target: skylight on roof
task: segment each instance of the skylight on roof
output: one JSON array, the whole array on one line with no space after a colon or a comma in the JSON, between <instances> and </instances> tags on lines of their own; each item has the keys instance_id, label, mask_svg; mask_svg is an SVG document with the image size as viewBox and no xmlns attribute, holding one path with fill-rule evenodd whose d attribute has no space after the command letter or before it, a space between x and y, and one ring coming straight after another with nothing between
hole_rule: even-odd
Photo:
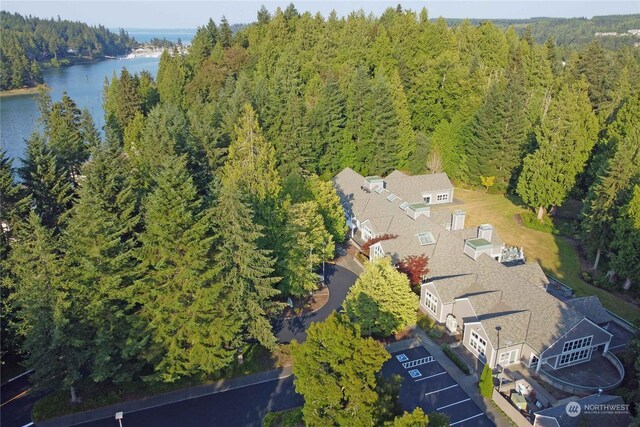
<instances>
[{"instance_id":1,"label":"skylight on roof","mask_svg":"<svg viewBox=\"0 0 640 427\"><path fill-rule=\"evenodd\" d=\"M409 204L408 202L404 202L402 203L401 203L399 207L401 208L399 209L406 210L408 208Z\"/></svg>"},{"instance_id":2,"label":"skylight on roof","mask_svg":"<svg viewBox=\"0 0 640 427\"><path fill-rule=\"evenodd\" d=\"M420 244L424 246L425 245L433 244L436 242L431 232L424 232L426 233L422 233L418 234L418 238L420 242Z\"/></svg>"},{"instance_id":3,"label":"skylight on roof","mask_svg":"<svg viewBox=\"0 0 640 427\"><path fill-rule=\"evenodd\" d=\"M384 187L380 186L377 186L374 191L379 194L383 192L384 191Z\"/></svg>"},{"instance_id":4,"label":"skylight on roof","mask_svg":"<svg viewBox=\"0 0 640 427\"><path fill-rule=\"evenodd\" d=\"M398 196L393 193L391 193L387 198L388 201L393 202L395 200L396 200L397 197Z\"/></svg>"}]
</instances>

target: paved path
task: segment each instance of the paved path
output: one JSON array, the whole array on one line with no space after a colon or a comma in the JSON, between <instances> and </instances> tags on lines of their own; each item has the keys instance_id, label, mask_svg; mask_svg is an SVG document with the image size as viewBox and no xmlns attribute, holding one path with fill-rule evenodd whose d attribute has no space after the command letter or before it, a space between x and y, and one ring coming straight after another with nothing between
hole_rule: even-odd
<instances>
[{"instance_id":1,"label":"paved path","mask_svg":"<svg viewBox=\"0 0 640 427\"><path fill-rule=\"evenodd\" d=\"M302 343L306 338L306 330L312 322L324 321L332 312L340 309L349 289L355 282L358 276L354 272L347 268L349 261L340 261L335 265L329 263L326 267L326 276L325 280L329 289L329 299L325 305L316 311L303 316L278 320L274 325L274 332L280 343L289 343L294 339Z\"/></svg>"}]
</instances>

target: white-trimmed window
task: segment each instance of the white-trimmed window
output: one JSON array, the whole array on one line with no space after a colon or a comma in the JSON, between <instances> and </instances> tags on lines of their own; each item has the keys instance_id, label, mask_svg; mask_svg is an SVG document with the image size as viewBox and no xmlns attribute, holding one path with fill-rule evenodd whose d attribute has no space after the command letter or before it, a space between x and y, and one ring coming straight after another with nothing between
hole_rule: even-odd
<instances>
[{"instance_id":1,"label":"white-trimmed window","mask_svg":"<svg viewBox=\"0 0 640 427\"><path fill-rule=\"evenodd\" d=\"M449 194L447 193L437 194L436 199L438 201L447 201L449 198Z\"/></svg>"},{"instance_id":2,"label":"white-trimmed window","mask_svg":"<svg viewBox=\"0 0 640 427\"><path fill-rule=\"evenodd\" d=\"M558 366L562 366L589 359L591 355L592 336L589 336L570 341L564 343L563 350L558 362Z\"/></svg>"},{"instance_id":3,"label":"white-trimmed window","mask_svg":"<svg viewBox=\"0 0 640 427\"><path fill-rule=\"evenodd\" d=\"M484 355L486 350L486 340L479 336L476 331L472 330L471 331L470 344L472 348L474 348L479 354Z\"/></svg>"},{"instance_id":4,"label":"white-trimmed window","mask_svg":"<svg viewBox=\"0 0 640 427\"><path fill-rule=\"evenodd\" d=\"M557 366L561 366L589 359L591 352L591 348L583 348L585 349L578 350L571 353L563 354L560 356L559 365Z\"/></svg>"},{"instance_id":5,"label":"white-trimmed window","mask_svg":"<svg viewBox=\"0 0 640 427\"><path fill-rule=\"evenodd\" d=\"M367 226L363 225L361 227L361 231L362 237L365 242L373 238L373 233Z\"/></svg>"},{"instance_id":6,"label":"white-trimmed window","mask_svg":"<svg viewBox=\"0 0 640 427\"><path fill-rule=\"evenodd\" d=\"M499 358L499 364L504 366L510 364L515 363L515 362L517 358L518 351L519 350L516 349L512 350L500 353Z\"/></svg>"},{"instance_id":7,"label":"white-trimmed window","mask_svg":"<svg viewBox=\"0 0 640 427\"><path fill-rule=\"evenodd\" d=\"M371 246L372 254L372 258L378 258L384 256L384 251L381 244L380 243L374 244L376 245Z\"/></svg>"},{"instance_id":8,"label":"white-trimmed window","mask_svg":"<svg viewBox=\"0 0 640 427\"><path fill-rule=\"evenodd\" d=\"M563 353L565 353L580 349L584 347L590 347L592 342L592 336L586 337L570 341L564 343L563 348Z\"/></svg>"},{"instance_id":9,"label":"white-trimmed window","mask_svg":"<svg viewBox=\"0 0 640 427\"><path fill-rule=\"evenodd\" d=\"M438 299L432 294L428 291L425 291L425 301L424 303L427 308L435 315L437 311L437 307Z\"/></svg>"}]
</instances>

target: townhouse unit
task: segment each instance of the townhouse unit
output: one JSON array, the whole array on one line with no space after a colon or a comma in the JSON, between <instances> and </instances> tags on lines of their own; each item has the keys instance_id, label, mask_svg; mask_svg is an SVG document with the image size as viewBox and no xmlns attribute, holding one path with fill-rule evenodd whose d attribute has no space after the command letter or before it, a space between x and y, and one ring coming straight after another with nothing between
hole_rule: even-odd
<instances>
[{"instance_id":1,"label":"townhouse unit","mask_svg":"<svg viewBox=\"0 0 640 427\"><path fill-rule=\"evenodd\" d=\"M364 177L350 169L344 169L332 180L342 202L352 237L358 243L370 242L369 258L388 256L395 262L407 256L424 254L429 257L428 272L421 287L420 308L452 334L460 336L462 345L477 358L491 367L522 363L538 373L542 369L550 373L562 368L589 361L596 352L602 355L608 355L612 334L577 310L546 292L547 278L537 263L514 262L504 263L505 245L494 228L487 223L475 228L465 228L465 213L453 204L454 188L445 174L411 176L395 171L387 177Z\"/></svg>"}]
</instances>

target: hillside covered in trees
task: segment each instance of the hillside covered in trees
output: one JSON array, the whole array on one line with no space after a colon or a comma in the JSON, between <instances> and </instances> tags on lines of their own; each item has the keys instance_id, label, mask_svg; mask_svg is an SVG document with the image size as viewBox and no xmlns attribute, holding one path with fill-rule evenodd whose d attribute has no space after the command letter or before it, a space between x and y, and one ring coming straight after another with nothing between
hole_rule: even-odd
<instances>
[{"instance_id":1,"label":"hillside covered in trees","mask_svg":"<svg viewBox=\"0 0 640 427\"><path fill-rule=\"evenodd\" d=\"M608 48L614 49L624 46L633 46L640 41L640 36L635 36L627 31L640 29L640 14L629 15L595 16L591 18L554 18L544 17L525 19L494 19L489 21L500 28L507 29L512 26L520 36L526 35L533 38L537 43L543 43L552 37L561 48L567 47L569 49L583 48L599 36L602 45ZM450 25L459 25L464 20L458 19L446 19ZM478 25L489 20L470 19L471 24ZM596 36L596 33L613 33L618 34L606 36L600 35Z\"/></svg>"},{"instance_id":2,"label":"hillside covered in trees","mask_svg":"<svg viewBox=\"0 0 640 427\"><path fill-rule=\"evenodd\" d=\"M553 39L540 43L511 29L503 30L490 23L449 26L444 20L430 21L427 13L391 8L378 18L356 11L345 18L298 13L293 5L272 15L263 7L256 22L233 34L228 24L210 22L199 29L187 56L162 54L157 79L147 74L133 75L124 70L104 86L105 139L98 133L90 116L67 97L58 102L41 98L43 132L29 138L26 159L16 168L22 184L17 184L9 160L2 158L2 209L3 346L23 355L38 387L71 390L72 399L96 385L119 385L135 382L173 382L185 378L218 377L229 371L239 350L257 342L271 350L277 345L270 321L280 313L287 296L305 295L317 285L316 268L332 254L347 232L340 201L328 179L346 166L366 175L383 175L396 168L412 173L446 172L461 186L488 186L490 191L518 193L540 216L572 195L586 201L581 224L585 244L594 257L599 253L621 286L637 293L640 282L640 95L640 51L627 46L612 52L596 42L562 55Z\"/></svg>"},{"instance_id":3,"label":"hillside covered in trees","mask_svg":"<svg viewBox=\"0 0 640 427\"><path fill-rule=\"evenodd\" d=\"M0 75L0 90L18 88L42 83L42 66L57 66L81 60L85 61L124 54L137 43L122 30L117 35L102 26L93 27L83 23L57 19L42 19L30 16L24 17L18 14L0 11Z\"/></svg>"}]
</instances>

